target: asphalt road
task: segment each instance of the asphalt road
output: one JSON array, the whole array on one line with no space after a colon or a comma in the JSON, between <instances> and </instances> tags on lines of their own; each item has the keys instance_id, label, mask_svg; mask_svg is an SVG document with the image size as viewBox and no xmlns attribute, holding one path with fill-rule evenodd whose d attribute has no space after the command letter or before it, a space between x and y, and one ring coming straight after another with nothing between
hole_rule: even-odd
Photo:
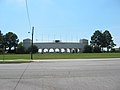
<instances>
[{"instance_id":1,"label":"asphalt road","mask_svg":"<svg viewBox=\"0 0 120 90\"><path fill-rule=\"evenodd\" d=\"M9 64L0 64L0 90L120 90L120 59L97 59L91 60L93 59L85 60L80 59L76 60L69 60L49 61L42 61L29 63Z\"/></svg>"}]
</instances>

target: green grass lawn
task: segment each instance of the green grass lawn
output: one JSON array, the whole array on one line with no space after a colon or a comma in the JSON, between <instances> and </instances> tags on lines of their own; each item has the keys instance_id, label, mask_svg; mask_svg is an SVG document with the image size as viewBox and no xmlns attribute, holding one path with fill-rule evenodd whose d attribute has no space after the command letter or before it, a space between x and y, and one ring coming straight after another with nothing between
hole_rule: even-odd
<instances>
[{"instance_id":1,"label":"green grass lawn","mask_svg":"<svg viewBox=\"0 0 120 90\"><path fill-rule=\"evenodd\" d=\"M62 54L57 53L55 54L33 54L33 59L37 60L38 59L80 59L87 58L85 59L92 58L120 58L120 53L85 53L71 54L66 54L68 53L64 54L66 53ZM6 60L10 61L8 60L15 60L22 61L24 59L26 60L30 60L30 54L7 54L3 55L0 55L0 61Z\"/></svg>"}]
</instances>

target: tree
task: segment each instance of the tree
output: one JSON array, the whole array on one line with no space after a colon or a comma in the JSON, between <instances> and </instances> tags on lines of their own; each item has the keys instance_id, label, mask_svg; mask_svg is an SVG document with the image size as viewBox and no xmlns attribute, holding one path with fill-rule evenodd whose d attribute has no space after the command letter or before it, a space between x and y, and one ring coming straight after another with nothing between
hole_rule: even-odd
<instances>
[{"instance_id":1,"label":"tree","mask_svg":"<svg viewBox=\"0 0 120 90\"><path fill-rule=\"evenodd\" d=\"M3 35L0 30L0 54L3 50Z\"/></svg>"},{"instance_id":2,"label":"tree","mask_svg":"<svg viewBox=\"0 0 120 90\"><path fill-rule=\"evenodd\" d=\"M84 48L83 53L92 53L92 46L89 45L85 45Z\"/></svg>"},{"instance_id":3,"label":"tree","mask_svg":"<svg viewBox=\"0 0 120 90\"><path fill-rule=\"evenodd\" d=\"M96 53L100 53L101 52L101 48L97 46L93 47L93 52Z\"/></svg>"},{"instance_id":4,"label":"tree","mask_svg":"<svg viewBox=\"0 0 120 90\"><path fill-rule=\"evenodd\" d=\"M31 50L32 52L33 53L37 53L38 51L38 47L35 45L33 45L33 51L32 51L32 47L32 46L29 47L26 52L29 53L31 53Z\"/></svg>"},{"instance_id":5,"label":"tree","mask_svg":"<svg viewBox=\"0 0 120 90\"><path fill-rule=\"evenodd\" d=\"M107 30L104 32L103 33L98 30L96 31L95 32L91 37L91 41L90 42L93 47L99 47L101 49L105 48L104 47L108 49L106 50L108 50L113 47L115 46L114 41L113 43L112 37L109 31Z\"/></svg>"},{"instance_id":6,"label":"tree","mask_svg":"<svg viewBox=\"0 0 120 90\"><path fill-rule=\"evenodd\" d=\"M115 46L117 45L113 42L113 39L112 42L110 44L111 49Z\"/></svg>"},{"instance_id":7,"label":"tree","mask_svg":"<svg viewBox=\"0 0 120 90\"><path fill-rule=\"evenodd\" d=\"M107 51L109 51L109 48L113 47L111 46L113 42L114 43L112 39L112 37L109 31L107 29L104 33L103 31L103 35L104 41L103 39L102 47L107 47Z\"/></svg>"},{"instance_id":8,"label":"tree","mask_svg":"<svg viewBox=\"0 0 120 90\"><path fill-rule=\"evenodd\" d=\"M102 42L102 33L98 30L96 31L95 32L91 37L91 41L90 42L92 46L96 46L100 47Z\"/></svg>"},{"instance_id":9,"label":"tree","mask_svg":"<svg viewBox=\"0 0 120 90\"><path fill-rule=\"evenodd\" d=\"M3 35L0 30L0 48L3 48Z\"/></svg>"},{"instance_id":10,"label":"tree","mask_svg":"<svg viewBox=\"0 0 120 90\"><path fill-rule=\"evenodd\" d=\"M15 51L19 41L18 37L15 33L11 32L7 32L9 33L6 33L5 37L4 35L5 47L8 47L9 48L8 52L11 52L11 49L13 46L14 50Z\"/></svg>"},{"instance_id":11,"label":"tree","mask_svg":"<svg viewBox=\"0 0 120 90\"><path fill-rule=\"evenodd\" d=\"M24 54L25 53L25 49L22 42L21 41L18 45L16 52L18 54Z\"/></svg>"}]
</instances>

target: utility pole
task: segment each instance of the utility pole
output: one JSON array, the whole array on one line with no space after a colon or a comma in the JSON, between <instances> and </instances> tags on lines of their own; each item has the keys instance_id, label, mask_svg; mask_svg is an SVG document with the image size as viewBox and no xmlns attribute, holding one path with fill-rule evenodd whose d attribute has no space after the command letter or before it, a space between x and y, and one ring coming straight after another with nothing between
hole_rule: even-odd
<instances>
[{"instance_id":1,"label":"utility pole","mask_svg":"<svg viewBox=\"0 0 120 90\"><path fill-rule=\"evenodd\" d=\"M33 59L33 41L34 29L34 25L32 28L32 40L31 51L31 59Z\"/></svg>"}]
</instances>

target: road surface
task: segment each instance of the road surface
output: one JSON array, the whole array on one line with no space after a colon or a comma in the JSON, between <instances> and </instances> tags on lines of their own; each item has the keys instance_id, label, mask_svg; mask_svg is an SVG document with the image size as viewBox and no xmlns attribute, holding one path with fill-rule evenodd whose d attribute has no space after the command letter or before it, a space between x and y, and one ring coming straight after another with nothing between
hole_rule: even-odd
<instances>
[{"instance_id":1,"label":"road surface","mask_svg":"<svg viewBox=\"0 0 120 90\"><path fill-rule=\"evenodd\" d=\"M29 63L7 64L0 64L0 90L120 90L120 59L73 59L71 60L55 60L41 61Z\"/></svg>"}]
</instances>

